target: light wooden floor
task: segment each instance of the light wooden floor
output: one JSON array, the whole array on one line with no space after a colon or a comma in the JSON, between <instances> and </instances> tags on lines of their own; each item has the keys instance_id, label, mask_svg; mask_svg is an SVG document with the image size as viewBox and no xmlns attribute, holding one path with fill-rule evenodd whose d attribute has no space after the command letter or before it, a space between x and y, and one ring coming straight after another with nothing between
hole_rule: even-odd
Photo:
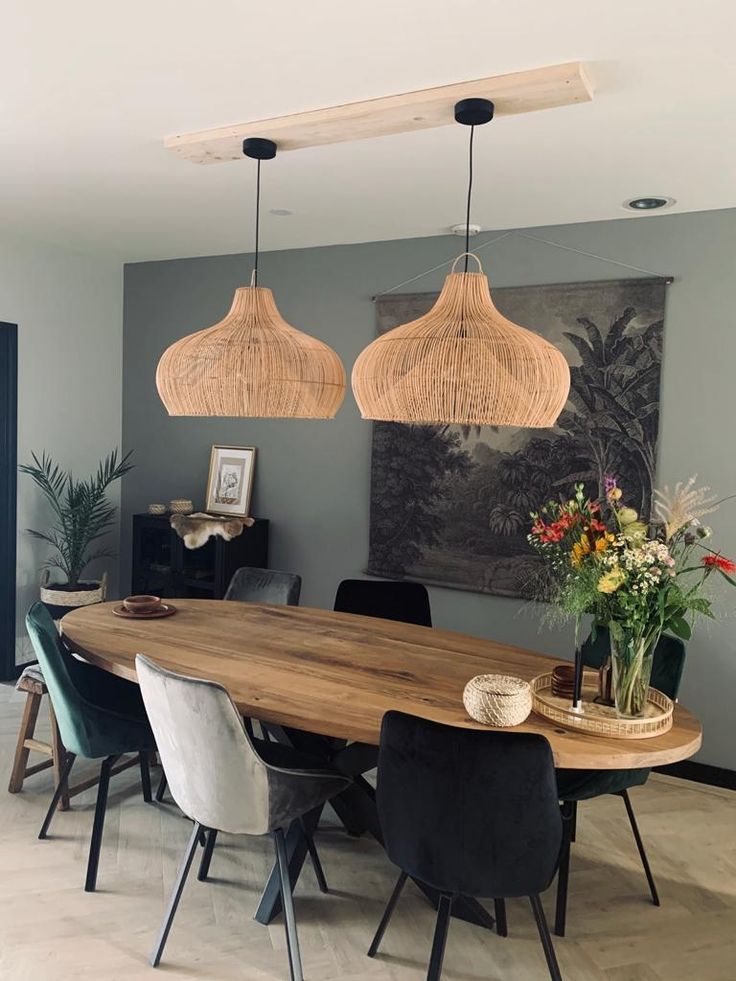
<instances>
[{"instance_id":1,"label":"light wooden floor","mask_svg":"<svg viewBox=\"0 0 736 981\"><path fill-rule=\"evenodd\" d=\"M564 979L576 981L735 981L736 969L736 795L656 776L632 794L664 904L656 910L647 899L647 890L621 800L611 798L582 805L572 867L568 938L555 941ZM190 826L173 806L144 805L132 769L113 780L96 894L85 894L82 888L95 791L77 798L72 811L55 816L51 838L41 843L36 836L52 789L48 771L31 778L20 795L11 796L0 786L0 980L5 981L135 981L157 977L146 963ZM297 888L296 907L306 979L383 980L424 978L433 925L433 912L414 888L408 887L375 962L364 955L396 874L374 841L352 839L327 820L317 836L331 894L320 895L309 866ZM222 836L212 862L212 883L189 880L159 973L163 978L262 981L288 977L281 921L267 928L251 920L271 859L270 842ZM456 981L543 980L548 977L527 903L510 902L508 939L454 920L449 937L443 978ZM7 780L23 701L11 688L0 685L0 775ZM553 908L552 891L544 899L549 915Z\"/></svg>"}]
</instances>

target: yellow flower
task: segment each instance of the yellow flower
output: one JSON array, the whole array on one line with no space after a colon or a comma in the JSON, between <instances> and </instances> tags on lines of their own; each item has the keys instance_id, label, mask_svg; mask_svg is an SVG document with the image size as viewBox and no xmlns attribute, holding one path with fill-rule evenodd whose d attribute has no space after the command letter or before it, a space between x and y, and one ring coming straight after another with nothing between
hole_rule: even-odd
<instances>
[{"instance_id":1,"label":"yellow flower","mask_svg":"<svg viewBox=\"0 0 736 981\"><path fill-rule=\"evenodd\" d=\"M624 582L626 577L624 572L618 567L614 567L603 575L599 580L598 585L598 591L607 594L614 593Z\"/></svg>"},{"instance_id":2,"label":"yellow flower","mask_svg":"<svg viewBox=\"0 0 736 981\"><path fill-rule=\"evenodd\" d=\"M596 553L601 553L605 551L611 543L615 542L615 535L608 533L596 540L595 547Z\"/></svg>"},{"instance_id":3,"label":"yellow flower","mask_svg":"<svg viewBox=\"0 0 736 981\"><path fill-rule=\"evenodd\" d=\"M618 512L618 518L622 527L624 527L638 521L638 515L636 511L629 507L623 507Z\"/></svg>"},{"instance_id":4,"label":"yellow flower","mask_svg":"<svg viewBox=\"0 0 736 981\"><path fill-rule=\"evenodd\" d=\"M579 567L585 556L591 553L591 545L590 540L587 535L583 535L578 542L573 545L571 556L571 563L573 567Z\"/></svg>"},{"instance_id":5,"label":"yellow flower","mask_svg":"<svg viewBox=\"0 0 736 981\"><path fill-rule=\"evenodd\" d=\"M615 502L621 499L622 495L621 489L617 487L614 487L609 490L607 494L607 498L609 502Z\"/></svg>"}]
</instances>

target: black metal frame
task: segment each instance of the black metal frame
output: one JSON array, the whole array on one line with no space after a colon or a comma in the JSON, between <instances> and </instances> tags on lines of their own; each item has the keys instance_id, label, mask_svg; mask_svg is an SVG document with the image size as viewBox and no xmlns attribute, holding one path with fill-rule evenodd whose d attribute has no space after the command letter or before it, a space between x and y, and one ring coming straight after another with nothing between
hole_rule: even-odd
<instances>
[{"instance_id":1,"label":"black metal frame","mask_svg":"<svg viewBox=\"0 0 736 981\"><path fill-rule=\"evenodd\" d=\"M576 837L577 813L578 801L563 801L561 807L563 822L563 841L559 864L554 932L558 936L565 936L567 909L567 902L571 847ZM632 831L650 891L652 903L657 907L661 905L656 885L643 842L628 791L626 788L613 795L623 798Z\"/></svg>"},{"instance_id":2,"label":"black metal frame","mask_svg":"<svg viewBox=\"0 0 736 981\"><path fill-rule=\"evenodd\" d=\"M101 765L88 859L84 890L88 892L95 892L107 805L109 784L114 765L121 758L119 754L109 756L103 760ZM75 754L68 751L61 767L60 777L38 836L42 840L48 837L49 828L61 796L68 787L68 778L76 758ZM143 799L147 804L152 802L151 787L148 754L143 750L139 755Z\"/></svg>"},{"instance_id":3,"label":"black metal frame","mask_svg":"<svg viewBox=\"0 0 736 981\"><path fill-rule=\"evenodd\" d=\"M183 857L156 942L150 957L151 967L157 967L160 963L177 910L197 849L204 835L205 843L197 878L202 881L207 878L211 859L217 835L217 829L207 828L200 823L195 822ZM293 896L289 873L289 866L284 833L280 828L273 832L277 869L284 912L284 920L291 981L303 981L303 974L293 902Z\"/></svg>"},{"instance_id":4,"label":"black metal frame","mask_svg":"<svg viewBox=\"0 0 736 981\"><path fill-rule=\"evenodd\" d=\"M442 891L439 896L436 922L427 975L427 981L440 981L450 921L454 905L460 897ZM534 895L529 897L550 975L551 981L561 981L561 976L546 918L539 895ZM408 874L402 870L395 885L366 956L372 958L376 956L386 930L408 878ZM505 905L503 900L495 900L498 914L500 904L503 911L503 924L505 930Z\"/></svg>"},{"instance_id":5,"label":"black metal frame","mask_svg":"<svg viewBox=\"0 0 736 981\"><path fill-rule=\"evenodd\" d=\"M16 665L15 647L16 609L17 461L17 325L0 321L0 555L3 559L0 563L0 680L10 680L18 677L25 665Z\"/></svg>"}]
</instances>

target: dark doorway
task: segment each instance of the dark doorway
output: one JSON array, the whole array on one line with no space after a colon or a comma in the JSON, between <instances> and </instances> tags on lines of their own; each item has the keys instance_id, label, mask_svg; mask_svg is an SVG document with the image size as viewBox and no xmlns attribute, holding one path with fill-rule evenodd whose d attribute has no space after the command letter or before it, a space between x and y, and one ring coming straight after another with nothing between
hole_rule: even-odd
<instances>
[{"instance_id":1,"label":"dark doorway","mask_svg":"<svg viewBox=\"0 0 736 981\"><path fill-rule=\"evenodd\" d=\"M16 578L16 498L17 476L17 325L0 322L0 680L7 680L17 676L15 648Z\"/></svg>"}]
</instances>

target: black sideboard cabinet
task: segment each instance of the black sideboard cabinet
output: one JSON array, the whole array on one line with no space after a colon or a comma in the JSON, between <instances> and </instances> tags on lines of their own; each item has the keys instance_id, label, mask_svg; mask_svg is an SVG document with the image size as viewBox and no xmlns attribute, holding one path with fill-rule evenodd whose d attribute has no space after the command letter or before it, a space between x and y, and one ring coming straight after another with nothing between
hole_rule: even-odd
<instances>
[{"instance_id":1,"label":"black sideboard cabinet","mask_svg":"<svg viewBox=\"0 0 736 981\"><path fill-rule=\"evenodd\" d=\"M171 527L169 515L153 515L142 513L133 515L132 594L152 594L164 597L212 598L222 599L235 570L244 566L268 568L269 520L256 518L255 524L228 542L218 536L212 537L198 549L187 549L183 541Z\"/></svg>"}]
</instances>

